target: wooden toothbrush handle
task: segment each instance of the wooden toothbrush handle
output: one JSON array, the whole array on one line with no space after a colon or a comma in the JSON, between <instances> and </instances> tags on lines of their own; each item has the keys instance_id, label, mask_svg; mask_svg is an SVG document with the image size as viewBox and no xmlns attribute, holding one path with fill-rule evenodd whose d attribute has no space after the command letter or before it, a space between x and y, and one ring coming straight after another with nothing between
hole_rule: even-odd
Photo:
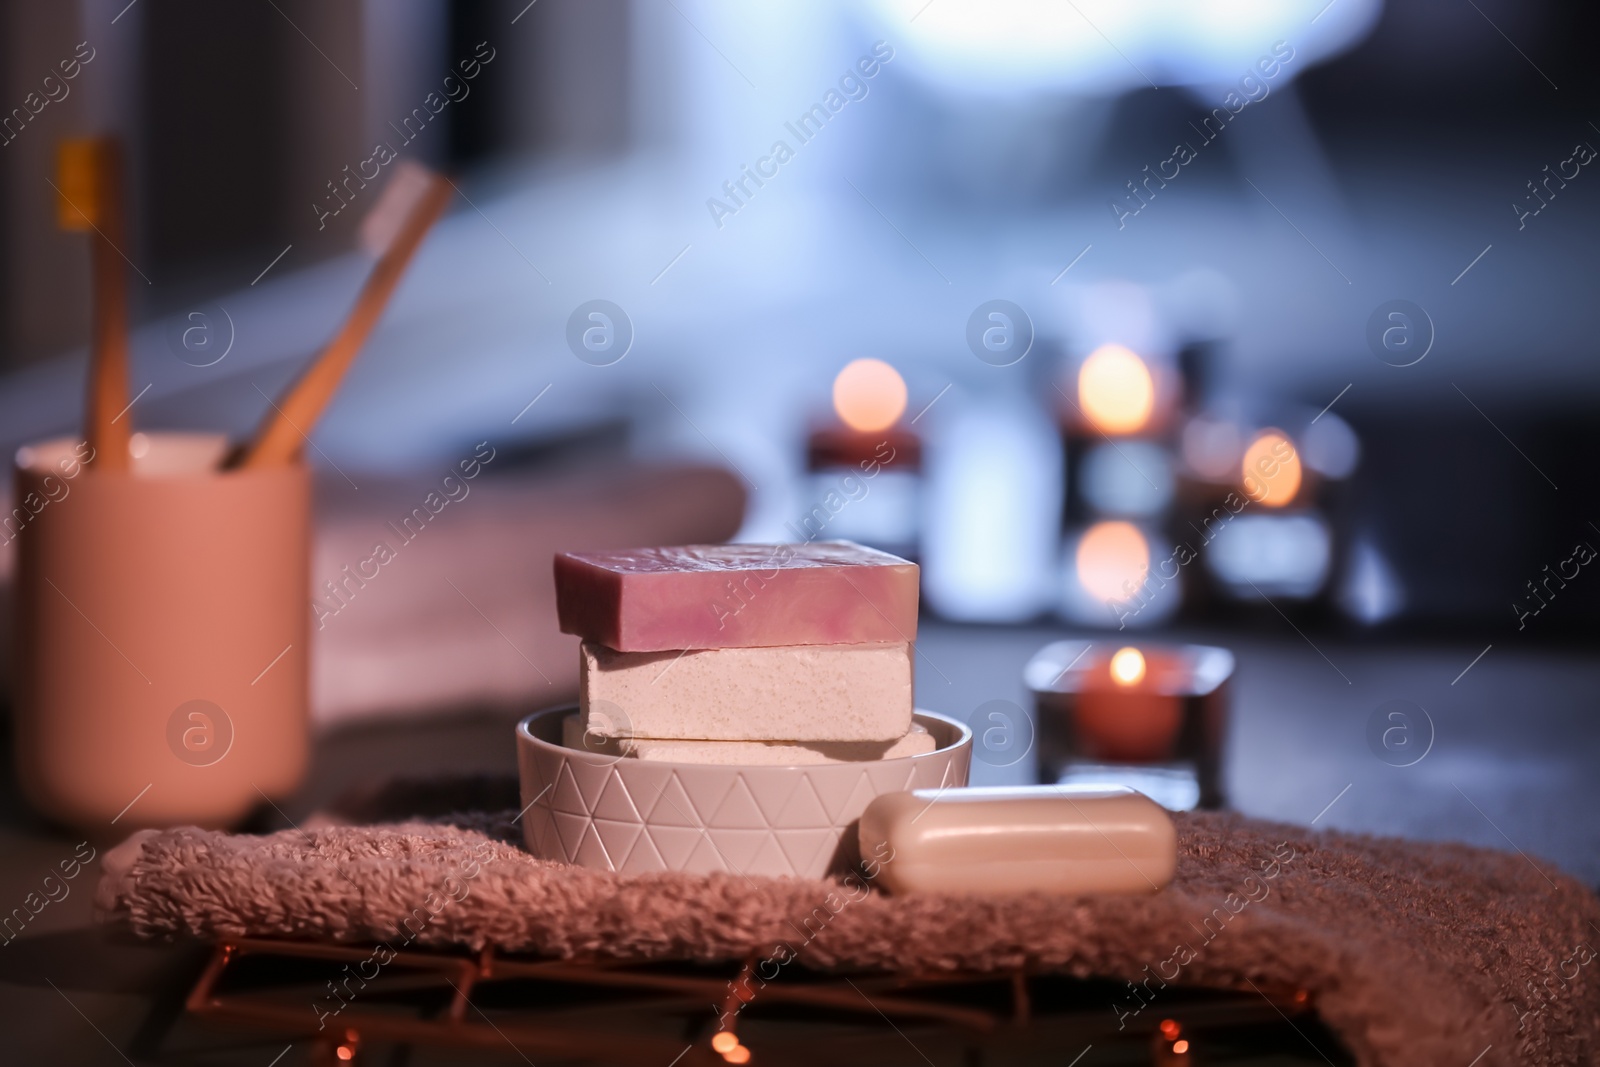
<instances>
[{"instance_id":1,"label":"wooden toothbrush handle","mask_svg":"<svg viewBox=\"0 0 1600 1067\"><path fill-rule=\"evenodd\" d=\"M117 144L109 139L100 146L95 229L90 234L92 289L92 319L85 436L93 451L91 462L100 469L123 471L130 466L131 417L124 412L128 404L128 334L129 326L127 266L121 250L126 244L123 210L121 156Z\"/></svg>"},{"instance_id":2,"label":"wooden toothbrush handle","mask_svg":"<svg viewBox=\"0 0 1600 1067\"><path fill-rule=\"evenodd\" d=\"M232 465L243 468L293 463L348 369L378 321L418 247L437 218L442 214L454 190L447 180L437 177L419 205L408 217L393 245L379 260L336 335L264 419L253 441Z\"/></svg>"}]
</instances>

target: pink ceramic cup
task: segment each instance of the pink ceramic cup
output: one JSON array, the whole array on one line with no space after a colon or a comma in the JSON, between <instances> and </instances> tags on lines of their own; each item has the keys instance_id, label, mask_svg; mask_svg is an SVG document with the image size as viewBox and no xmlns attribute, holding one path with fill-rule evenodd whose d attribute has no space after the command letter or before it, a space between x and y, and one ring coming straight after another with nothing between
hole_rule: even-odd
<instances>
[{"instance_id":1,"label":"pink ceramic cup","mask_svg":"<svg viewBox=\"0 0 1600 1067\"><path fill-rule=\"evenodd\" d=\"M13 661L17 770L25 797L46 817L104 836L180 823L222 828L240 821L257 803L290 793L303 778L307 759L308 709L310 481L303 465L223 472L217 469L228 443L219 435L135 434L131 471L115 473L84 464L90 446L70 438L27 445L17 453L13 507L0 521L17 548Z\"/></svg>"}]
</instances>

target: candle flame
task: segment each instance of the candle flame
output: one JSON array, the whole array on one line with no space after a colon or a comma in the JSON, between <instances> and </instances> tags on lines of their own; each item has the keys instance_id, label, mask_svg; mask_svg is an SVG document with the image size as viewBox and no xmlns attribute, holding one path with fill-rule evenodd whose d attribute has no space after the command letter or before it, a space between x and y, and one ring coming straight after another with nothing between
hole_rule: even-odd
<instances>
[{"instance_id":1,"label":"candle flame","mask_svg":"<svg viewBox=\"0 0 1600 1067\"><path fill-rule=\"evenodd\" d=\"M1292 442L1286 434L1276 429L1264 430L1255 438L1245 452L1242 462L1242 483L1246 494L1252 500L1270 508L1282 507L1292 502L1299 490L1302 479L1301 462Z\"/></svg>"},{"instance_id":2,"label":"candle flame","mask_svg":"<svg viewBox=\"0 0 1600 1067\"><path fill-rule=\"evenodd\" d=\"M1111 659L1110 666L1111 675L1118 684L1127 687L1135 686L1144 679L1146 672L1146 660L1138 649L1131 647L1124 647L1116 652Z\"/></svg>"},{"instance_id":3,"label":"candle flame","mask_svg":"<svg viewBox=\"0 0 1600 1067\"><path fill-rule=\"evenodd\" d=\"M1079 403L1085 415L1096 428L1107 434L1130 434L1144 428L1151 416L1154 406L1154 382L1144 360L1122 345L1108 344L1097 349L1083 362L1078 379Z\"/></svg>"},{"instance_id":4,"label":"candle flame","mask_svg":"<svg viewBox=\"0 0 1600 1067\"><path fill-rule=\"evenodd\" d=\"M838 374L833 384L833 401L836 413L845 424L857 432L876 432L890 428L904 412L907 402L907 388L899 372L888 363L875 359L857 359L846 365Z\"/></svg>"}]
</instances>

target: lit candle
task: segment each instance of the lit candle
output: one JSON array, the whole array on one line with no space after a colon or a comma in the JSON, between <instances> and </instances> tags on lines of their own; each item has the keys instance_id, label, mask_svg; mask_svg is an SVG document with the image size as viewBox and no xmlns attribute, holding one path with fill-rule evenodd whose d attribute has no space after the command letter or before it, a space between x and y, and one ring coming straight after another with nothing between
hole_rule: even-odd
<instances>
[{"instance_id":1,"label":"lit candle","mask_svg":"<svg viewBox=\"0 0 1600 1067\"><path fill-rule=\"evenodd\" d=\"M1146 660L1137 648L1125 647L1114 654L1110 662L1110 672L1114 682L1119 686L1128 687L1135 686L1142 682L1146 674Z\"/></svg>"},{"instance_id":2,"label":"lit candle","mask_svg":"<svg viewBox=\"0 0 1600 1067\"><path fill-rule=\"evenodd\" d=\"M845 424L857 432L872 433L883 431L894 425L904 412L907 401L907 388L901 375L888 363L875 359L857 359L846 365L836 377L833 388L833 402L836 413Z\"/></svg>"},{"instance_id":3,"label":"lit candle","mask_svg":"<svg viewBox=\"0 0 1600 1067\"><path fill-rule=\"evenodd\" d=\"M1150 423L1155 404L1155 383L1148 367L1138 355L1121 345L1109 344L1096 349L1082 364L1078 377L1078 403L1084 415L1097 430L1109 435L1124 435L1140 432Z\"/></svg>"},{"instance_id":4,"label":"lit candle","mask_svg":"<svg viewBox=\"0 0 1600 1067\"><path fill-rule=\"evenodd\" d=\"M1154 548L1167 540L1161 533L1175 499L1174 460L1169 436L1181 388L1171 361L1158 353L1140 353L1123 344L1102 344L1077 365L1074 383L1058 388L1068 490L1064 515L1067 559L1059 611L1070 622L1094 626L1149 626L1173 614L1182 600L1182 588L1173 588L1148 605L1143 594Z\"/></svg>"},{"instance_id":5,"label":"lit candle","mask_svg":"<svg viewBox=\"0 0 1600 1067\"><path fill-rule=\"evenodd\" d=\"M915 555L918 481L922 457L921 440L915 432L899 425L907 407L908 389L896 368L878 359L856 359L845 366L834 380L832 398L837 424L814 428L807 437L806 465L811 485L792 530L797 540L849 539L909 557Z\"/></svg>"},{"instance_id":6,"label":"lit candle","mask_svg":"<svg viewBox=\"0 0 1600 1067\"><path fill-rule=\"evenodd\" d=\"M1169 683L1169 676L1181 669L1173 656L1152 648L1148 655L1133 647L1123 647L1088 675L1073 713L1073 728L1085 756L1091 760L1119 762L1158 762L1173 758L1181 722L1181 700Z\"/></svg>"},{"instance_id":7,"label":"lit candle","mask_svg":"<svg viewBox=\"0 0 1600 1067\"><path fill-rule=\"evenodd\" d=\"M1254 502L1269 508L1281 508L1293 502L1302 485L1302 467L1299 455L1288 435L1276 429L1267 429L1258 434L1246 449L1242 460L1241 485L1246 496Z\"/></svg>"},{"instance_id":8,"label":"lit candle","mask_svg":"<svg viewBox=\"0 0 1600 1067\"><path fill-rule=\"evenodd\" d=\"M1035 698L1041 782L1095 781L1132 786L1173 808L1221 806L1223 796L1219 773L1233 655L1224 649L1201 646L1121 646L1061 640L1039 651L1025 668L1025 680Z\"/></svg>"},{"instance_id":9,"label":"lit candle","mask_svg":"<svg viewBox=\"0 0 1600 1067\"><path fill-rule=\"evenodd\" d=\"M856 359L845 366L835 378L831 395L838 424L814 429L808 439L808 470L813 472L858 466L865 461L915 471L920 464L920 440L914 431L897 426L906 409L908 393L904 380L892 365L877 359Z\"/></svg>"}]
</instances>

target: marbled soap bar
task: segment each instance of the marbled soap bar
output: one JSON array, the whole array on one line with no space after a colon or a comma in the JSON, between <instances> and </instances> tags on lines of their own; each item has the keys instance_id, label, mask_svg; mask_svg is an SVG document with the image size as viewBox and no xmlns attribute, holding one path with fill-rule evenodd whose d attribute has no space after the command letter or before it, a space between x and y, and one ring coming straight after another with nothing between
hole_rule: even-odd
<instances>
[{"instance_id":1,"label":"marbled soap bar","mask_svg":"<svg viewBox=\"0 0 1600 1067\"><path fill-rule=\"evenodd\" d=\"M619 652L592 642L582 643L579 693L584 731L594 738L646 738L728 741L838 742L893 742L905 736L912 726L913 686L910 644L807 645L647 653Z\"/></svg>"},{"instance_id":2,"label":"marbled soap bar","mask_svg":"<svg viewBox=\"0 0 1600 1067\"><path fill-rule=\"evenodd\" d=\"M912 642L917 634L918 566L898 557L845 541L794 544L687 545L606 552L558 554L554 566L561 631L624 652Z\"/></svg>"}]
</instances>

